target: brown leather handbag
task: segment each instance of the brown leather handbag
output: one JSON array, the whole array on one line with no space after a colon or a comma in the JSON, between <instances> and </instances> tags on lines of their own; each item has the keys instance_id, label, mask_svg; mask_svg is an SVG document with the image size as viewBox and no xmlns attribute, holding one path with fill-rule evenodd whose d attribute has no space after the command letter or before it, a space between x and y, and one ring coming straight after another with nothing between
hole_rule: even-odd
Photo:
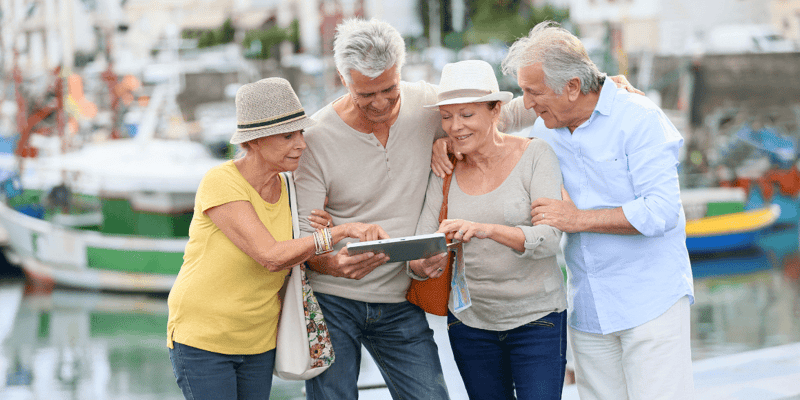
<instances>
[{"instance_id":1,"label":"brown leather handbag","mask_svg":"<svg viewBox=\"0 0 800 400\"><path fill-rule=\"evenodd\" d=\"M451 287L452 265L454 257L454 253L448 250L448 260L442 275L436 278L432 278L422 281L412 279L406 298L410 302L418 306L428 313L441 316L446 316L448 311L448 305ZM448 202L448 196L452 174L445 176L443 183L443 201L439 216L439 223L447 218ZM449 159L455 168L456 157L451 154Z\"/></svg>"}]
</instances>

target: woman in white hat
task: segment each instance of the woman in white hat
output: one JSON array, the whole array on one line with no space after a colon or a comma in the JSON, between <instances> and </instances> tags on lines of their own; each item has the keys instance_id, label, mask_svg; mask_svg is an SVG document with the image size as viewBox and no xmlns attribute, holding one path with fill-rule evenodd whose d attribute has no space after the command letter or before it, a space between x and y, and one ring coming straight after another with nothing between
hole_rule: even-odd
<instances>
[{"instance_id":1,"label":"woman in white hat","mask_svg":"<svg viewBox=\"0 0 800 400\"><path fill-rule=\"evenodd\" d=\"M306 146L303 137L303 129L312 125L288 81L280 78L268 78L241 87L236 95L237 129L231 140L246 152L244 156L212 168L204 177L198 189L183 264L169 296L168 346L177 382L187 399L268 399L271 387L280 304L278 292L289 269L315 255L331 251L334 243L346 237L372 240L388 237L379 226L355 223L328 228L329 220L316 217L318 231L311 237L293 239L292 218L289 195L290 175L280 172L296 170L300 156Z\"/></svg>"},{"instance_id":2,"label":"woman in white hat","mask_svg":"<svg viewBox=\"0 0 800 400\"><path fill-rule=\"evenodd\" d=\"M464 158L456 163L447 197L448 216L440 225L438 218L443 199L443 180L431 173L424 207L416 233L444 232L454 240L462 242L466 291L452 289L448 316L448 334L456 362L471 399L560 399L566 363L566 299L562 273L556 259L561 231L545 225L531 226L530 201L541 197L560 199L562 179L556 154L545 141L508 135L497 130L501 106L512 99L512 93L499 91L493 68L486 61L470 60L446 65L443 70L436 107L441 115L443 128L454 151L462 154ZM410 271L415 279L435 278L442 275L446 260L431 259L409 262Z\"/></svg>"}]
</instances>

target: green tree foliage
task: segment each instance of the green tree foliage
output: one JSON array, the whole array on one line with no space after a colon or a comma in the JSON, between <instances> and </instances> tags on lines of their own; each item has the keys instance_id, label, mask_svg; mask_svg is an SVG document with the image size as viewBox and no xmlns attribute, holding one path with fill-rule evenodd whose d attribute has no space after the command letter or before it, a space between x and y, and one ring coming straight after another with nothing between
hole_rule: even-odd
<instances>
[{"instance_id":1,"label":"green tree foliage","mask_svg":"<svg viewBox=\"0 0 800 400\"><path fill-rule=\"evenodd\" d=\"M452 0L417 0L418 6L416 9L417 11L423 26L423 36L429 40L430 40L430 30L431 26L430 13L430 5L431 1L437 2L439 11L439 25L441 32L441 37L443 38L454 31L451 12L452 8L451 4Z\"/></svg>"},{"instance_id":2,"label":"green tree foliage","mask_svg":"<svg viewBox=\"0 0 800 400\"><path fill-rule=\"evenodd\" d=\"M199 48L211 47L217 44L217 39L215 34L213 30L209 30L201 33L198 39L198 44L197 44Z\"/></svg>"},{"instance_id":3,"label":"green tree foliage","mask_svg":"<svg viewBox=\"0 0 800 400\"><path fill-rule=\"evenodd\" d=\"M288 40L292 42L294 47L294 52L299 52L301 49L300 34L299 19L294 19L291 24L289 28L288 36Z\"/></svg>"},{"instance_id":4,"label":"green tree foliage","mask_svg":"<svg viewBox=\"0 0 800 400\"><path fill-rule=\"evenodd\" d=\"M246 33L242 44L245 49L245 55L250 58L263 59L267 59L271 57L273 48L285 40L292 40L292 36L291 27L288 31L277 26L274 26L264 30L251 30Z\"/></svg>"},{"instance_id":5,"label":"green tree foliage","mask_svg":"<svg viewBox=\"0 0 800 400\"><path fill-rule=\"evenodd\" d=\"M528 33L533 26L545 20L551 20L561 23L569 18L569 10L557 8L550 5L546 5L542 7L532 7L524 0L467 0L471 26L464 35L465 43L487 43L493 41L499 41L510 43Z\"/></svg>"},{"instance_id":6,"label":"green tree foliage","mask_svg":"<svg viewBox=\"0 0 800 400\"><path fill-rule=\"evenodd\" d=\"M440 20L440 26L444 45L451 48L459 48L469 44L486 43L499 41L509 43L528 33L530 29L538 23L547 20L551 20L561 23L569 19L569 10L546 5L541 7L530 6L527 0L465 0L467 11L466 31L462 32L455 32L453 28L451 9L451 0L419 0L417 9L424 28L423 36L430 39L430 15L429 10L431 1L438 1Z\"/></svg>"},{"instance_id":7,"label":"green tree foliage","mask_svg":"<svg viewBox=\"0 0 800 400\"><path fill-rule=\"evenodd\" d=\"M210 30L189 31L185 31L181 34L183 38L196 38L198 41L198 48L210 47L221 44L230 43L234 41L235 30L229 17L219 28Z\"/></svg>"},{"instance_id":8,"label":"green tree foliage","mask_svg":"<svg viewBox=\"0 0 800 400\"><path fill-rule=\"evenodd\" d=\"M530 28L541 22L548 20L555 21L562 24L569 19L569 9L563 8L565 9L558 8L548 4L543 7L533 7L530 9L531 13L529 20L529 24Z\"/></svg>"},{"instance_id":9,"label":"green tree foliage","mask_svg":"<svg viewBox=\"0 0 800 400\"><path fill-rule=\"evenodd\" d=\"M219 31L219 34L221 43L230 43L234 41L235 30L233 26L230 18L228 18L223 24Z\"/></svg>"}]
</instances>

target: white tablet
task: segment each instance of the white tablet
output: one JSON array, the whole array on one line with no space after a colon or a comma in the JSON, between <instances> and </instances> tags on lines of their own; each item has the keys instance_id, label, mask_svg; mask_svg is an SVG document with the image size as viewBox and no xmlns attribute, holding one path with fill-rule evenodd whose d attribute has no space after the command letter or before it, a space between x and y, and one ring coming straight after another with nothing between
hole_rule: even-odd
<instances>
[{"instance_id":1,"label":"white tablet","mask_svg":"<svg viewBox=\"0 0 800 400\"><path fill-rule=\"evenodd\" d=\"M447 245L444 233L434 233L432 234L420 235L396 238L363 242L351 242L346 245L349 254L359 254L367 252L384 253L390 257L390 262L408 261L425 258L447 251Z\"/></svg>"}]
</instances>

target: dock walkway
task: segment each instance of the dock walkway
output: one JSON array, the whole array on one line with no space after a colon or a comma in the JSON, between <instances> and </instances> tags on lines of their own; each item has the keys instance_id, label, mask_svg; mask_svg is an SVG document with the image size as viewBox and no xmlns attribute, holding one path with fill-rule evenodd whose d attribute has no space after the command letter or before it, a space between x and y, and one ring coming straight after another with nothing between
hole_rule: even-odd
<instances>
[{"instance_id":1,"label":"dock walkway","mask_svg":"<svg viewBox=\"0 0 800 400\"><path fill-rule=\"evenodd\" d=\"M693 363L696 400L800 400L800 342L699 360ZM467 396L457 369L453 361L445 326L445 318L428 315L429 322L434 332L434 338L438 345L445 376L452 400L466 400ZM360 391L360 399L375 400L391 399L388 390L384 387L382 378L374 365L362 370L359 385L365 389ZM564 388L562 400L579 400L576 385L569 385ZM367 362L371 364L370 356L366 355Z\"/></svg>"},{"instance_id":2,"label":"dock walkway","mask_svg":"<svg viewBox=\"0 0 800 400\"><path fill-rule=\"evenodd\" d=\"M735 354L700 360L693 363L696 400L800 400L800 342ZM579 400L575 385L565 387L562 400Z\"/></svg>"}]
</instances>

